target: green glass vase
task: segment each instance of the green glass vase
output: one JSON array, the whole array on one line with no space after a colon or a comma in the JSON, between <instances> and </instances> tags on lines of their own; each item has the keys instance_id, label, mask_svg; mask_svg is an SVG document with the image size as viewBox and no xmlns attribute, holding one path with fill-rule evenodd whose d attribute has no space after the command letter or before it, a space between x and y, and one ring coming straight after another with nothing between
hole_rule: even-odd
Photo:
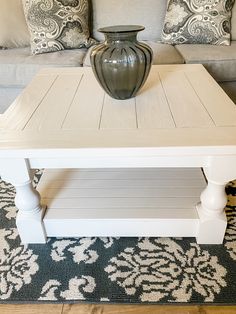
<instances>
[{"instance_id":1,"label":"green glass vase","mask_svg":"<svg viewBox=\"0 0 236 314\"><path fill-rule=\"evenodd\" d=\"M151 68L153 52L151 48L146 44L137 40L137 36L138 32L144 30L144 26L134 25L116 25L118 26L113 26L101 28L97 30L105 34L105 41L102 43L95 46L92 51L90 58L93 71L98 81L107 94L116 99L128 99L134 97L146 81Z\"/></svg>"}]
</instances>

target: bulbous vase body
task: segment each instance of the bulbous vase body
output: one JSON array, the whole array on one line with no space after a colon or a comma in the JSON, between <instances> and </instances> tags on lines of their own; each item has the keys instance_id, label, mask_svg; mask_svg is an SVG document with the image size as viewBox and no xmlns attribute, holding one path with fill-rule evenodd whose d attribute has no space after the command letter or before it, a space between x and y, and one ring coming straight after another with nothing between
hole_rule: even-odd
<instances>
[{"instance_id":1,"label":"bulbous vase body","mask_svg":"<svg viewBox=\"0 0 236 314\"><path fill-rule=\"evenodd\" d=\"M137 40L137 33L145 28L137 25L123 25L119 26L104 27L98 30L105 34L105 41L97 46L92 50L90 58L93 71L98 81L108 95L116 99L128 99L134 97L145 82L149 74L152 62L152 51L149 46Z\"/></svg>"}]
</instances>

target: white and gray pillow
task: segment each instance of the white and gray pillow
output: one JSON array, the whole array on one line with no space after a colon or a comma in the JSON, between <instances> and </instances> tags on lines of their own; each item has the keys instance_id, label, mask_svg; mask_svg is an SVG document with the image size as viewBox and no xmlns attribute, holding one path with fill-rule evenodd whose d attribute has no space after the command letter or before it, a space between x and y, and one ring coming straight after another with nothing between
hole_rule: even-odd
<instances>
[{"instance_id":1,"label":"white and gray pillow","mask_svg":"<svg viewBox=\"0 0 236 314\"><path fill-rule=\"evenodd\" d=\"M33 54L37 54L75 48L89 47L94 42L90 37L88 21L89 19L89 5L88 0L23 0L25 16L31 36L31 49Z\"/></svg>"},{"instance_id":2,"label":"white and gray pillow","mask_svg":"<svg viewBox=\"0 0 236 314\"><path fill-rule=\"evenodd\" d=\"M230 45L230 25L231 13L235 0L168 0L167 8L162 35L162 40L164 43L175 44L205 44L226 45Z\"/></svg>"}]
</instances>

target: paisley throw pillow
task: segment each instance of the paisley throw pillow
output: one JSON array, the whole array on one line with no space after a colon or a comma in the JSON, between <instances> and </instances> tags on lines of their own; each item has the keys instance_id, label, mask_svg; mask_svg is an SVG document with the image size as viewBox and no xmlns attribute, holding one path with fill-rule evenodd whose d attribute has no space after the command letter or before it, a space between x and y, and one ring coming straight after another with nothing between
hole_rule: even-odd
<instances>
[{"instance_id":1,"label":"paisley throw pillow","mask_svg":"<svg viewBox=\"0 0 236 314\"><path fill-rule=\"evenodd\" d=\"M89 18L89 7L88 0L23 0L25 14L27 23L31 36L31 50L33 54L37 54L75 48L89 47L94 41L90 38L88 22Z\"/></svg>"},{"instance_id":2,"label":"paisley throw pillow","mask_svg":"<svg viewBox=\"0 0 236 314\"><path fill-rule=\"evenodd\" d=\"M235 0L168 0L167 9L164 24L162 35L162 39L164 43L175 44L205 44L226 45L230 45L230 26L231 12Z\"/></svg>"}]
</instances>

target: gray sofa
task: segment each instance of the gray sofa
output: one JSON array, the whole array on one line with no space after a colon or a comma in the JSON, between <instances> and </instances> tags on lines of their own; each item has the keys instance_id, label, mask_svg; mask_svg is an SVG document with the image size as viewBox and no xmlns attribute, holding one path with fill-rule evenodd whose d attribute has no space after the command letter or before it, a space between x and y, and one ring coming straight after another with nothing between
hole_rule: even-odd
<instances>
[{"instance_id":1,"label":"gray sofa","mask_svg":"<svg viewBox=\"0 0 236 314\"><path fill-rule=\"evenodd\" d=\"M91 0L91 11L92 15L91 24L91 36L100 41L104 36L97 32L98 27L119 24L140 24L145 26L145 30L140 34L139 39L146 41L152 48L154 52L154 64L202 63L213 77L215 78L236 104L236 4L234 5L231 23L231 46L199 45L185 44L173 46L166 44L162 44L160 41L167 0L119 0ZM86 66L90 66L89 57L90 50L82 49L67 50L37 55L32 55L30 51L30 47L23 48L1 49L0 52L0 113L3 113L10 104L30 81L39 69L46 67L57 67Z\"/></svg>"}]
</instances>

